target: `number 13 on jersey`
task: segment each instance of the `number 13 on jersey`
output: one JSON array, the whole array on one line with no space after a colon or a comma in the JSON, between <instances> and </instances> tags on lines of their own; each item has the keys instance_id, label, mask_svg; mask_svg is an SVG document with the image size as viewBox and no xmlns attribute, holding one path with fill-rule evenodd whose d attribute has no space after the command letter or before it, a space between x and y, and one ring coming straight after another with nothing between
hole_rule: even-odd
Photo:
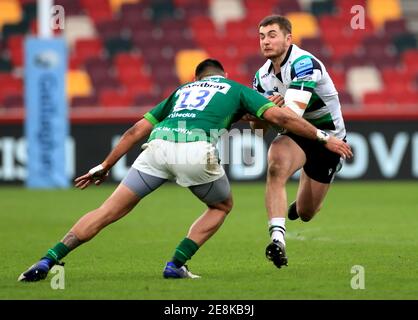
<instances>
[{"instance_id":1,"label":"number 13 on jersey","mask_svg":"<svg viewBox=\"0 0 418 320\"><path fill-rule=\"evenodd\" d=\"M195 88L188 88L184 90L180 89L178 92L178 97L175 105L173 111L177 112L183 110L203 110L208 104L213 97L216 92L220 92L218 90L214 90L210 88L205 89Z\"/></svg>"}]
</instances>

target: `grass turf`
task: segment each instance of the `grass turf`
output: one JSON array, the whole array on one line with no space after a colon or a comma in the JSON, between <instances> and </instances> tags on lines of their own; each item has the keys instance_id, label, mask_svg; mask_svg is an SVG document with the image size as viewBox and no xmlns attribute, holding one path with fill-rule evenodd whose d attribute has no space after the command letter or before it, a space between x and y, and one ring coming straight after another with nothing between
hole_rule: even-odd
<instances>
[{"instance_id":1,"label":"grass turf","mask_svg":"<svg viewBox=\"0 0 418 320\"><path fill-rule=\"evenodd\" d=\"M190 225L205 208L188 190L172 185L164 186L141 202L129 215L102 231L97 237L77 249L65 258L65 290L53 290L50 285L53 274L40 283L20 283L16 281L19 274L36 261L65 234L74 222L84 213L98 206L113 191L114 186L91 187L84 191L74 190L27 190L17 187L0 187L0 245L2 265L0 269L0 299L187 299L192 300L233 299L270 300L293 299L416 299L418 292L416 277L418 242L417 234L418 226L418 184L410 182L363 183L350 183L336 182L330 190L321 212L311 222L287 221L287 252L290 265L279 270L264 257L264 250L269 241L264 203L264 184L233 184L235 206L218 233L202 247L188 264L192 272L203 276L197 280L166 280L162 278L162 268L171 257L177 244L185 235ZM365 273L365 289L353 290L350 285L352 277L351 268L356 265L364 266ZM294 200L297 184L290 184L288 189L289 201Z\"/></svg>"}]
</instances>

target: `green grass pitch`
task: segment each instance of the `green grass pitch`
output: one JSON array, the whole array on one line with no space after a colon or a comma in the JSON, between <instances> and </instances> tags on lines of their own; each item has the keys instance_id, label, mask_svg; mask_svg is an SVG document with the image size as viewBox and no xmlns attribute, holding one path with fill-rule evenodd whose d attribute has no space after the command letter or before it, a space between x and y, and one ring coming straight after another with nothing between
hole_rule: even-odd
<instances>
[{"instance_id":1,"label":"green grass pitch","mask_svg":"<svg viewBox=\"0 0 418 320\"><path fill-rule=\"evenodd\" d=\"M8 187L0 187L0 247L1 257L0 280L0 299L189 299L193 300L232 299L270 300L293 299L417 299L418 289L416 278L418 243L418 184L411 182L354 183L336 182L331 188L321 212L310 222L287 221L287 252L290 266L278 270L263 255L269 240L264 202L264 184L232 184L235 207L217 234L203 246L189 263L190 269L203 278L195 280L166 280L162 278L162 268L169 259L178 243L185 235L190 225L204 210L204 206L187 190L171 184L164 186L143 200L129 215L102 231L96 238L80 247L65 258L65 290L54 290L49 283L53 275L38 283L17 283L17 276L38 259L61 238L81 215L99 205L114 189L114 185L94 186L82 191L76 189L47 191ZM356 265L364 266L365 288L354 290L350 284L354 275L350 269ZM297 185L293 182L288 189L289 201L294 199Z\"/></svg>"}]
</instances>

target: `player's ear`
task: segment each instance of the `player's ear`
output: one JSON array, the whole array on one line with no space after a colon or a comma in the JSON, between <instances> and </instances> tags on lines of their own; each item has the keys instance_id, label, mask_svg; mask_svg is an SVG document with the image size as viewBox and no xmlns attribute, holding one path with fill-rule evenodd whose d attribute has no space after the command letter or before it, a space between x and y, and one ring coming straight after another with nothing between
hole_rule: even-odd
<instances>
[{"instance_id":1,"label":"player's ear","mask_svg":"<svg viewBox=\"0 0 418 320\"><path fill-rule=\"evenodd\" d=\"M225 79L226 77L227 79L229 75L226 71L224 74Z\"/></svg>"}]
</instances>

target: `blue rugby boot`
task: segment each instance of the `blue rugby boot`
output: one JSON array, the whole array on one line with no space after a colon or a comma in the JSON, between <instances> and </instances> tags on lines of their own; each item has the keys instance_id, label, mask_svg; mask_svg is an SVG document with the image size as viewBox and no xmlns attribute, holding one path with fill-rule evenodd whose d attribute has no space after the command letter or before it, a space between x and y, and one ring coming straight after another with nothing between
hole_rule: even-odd
<instances>
[{"instance_id":1,"label":"blue rugby boot","mask_svg":"<svg viewBox=\"0 0 418 320\"><path fill-rule=\"evenodd\" d=\"M177 268L173 262L168 262L165 267L163 271L163 277L167 279L170 278L176 279L183 278L200 278L200 276L192 274L188 269L189 268L185 265L179 268Z\"/></svg>"},{"instance_id":2,"label":"blue rugby boot","mask_svg":"<svg viewBox=\"0 0 418 320\"><path fill-rule=\"evenodd\" d=\"M33 265L19 276L18 281L25 282L34 282L42 280L46 278L49 271L56 263L52 260L46 257L45 257Z\"/></svg>"}]
</instances>

